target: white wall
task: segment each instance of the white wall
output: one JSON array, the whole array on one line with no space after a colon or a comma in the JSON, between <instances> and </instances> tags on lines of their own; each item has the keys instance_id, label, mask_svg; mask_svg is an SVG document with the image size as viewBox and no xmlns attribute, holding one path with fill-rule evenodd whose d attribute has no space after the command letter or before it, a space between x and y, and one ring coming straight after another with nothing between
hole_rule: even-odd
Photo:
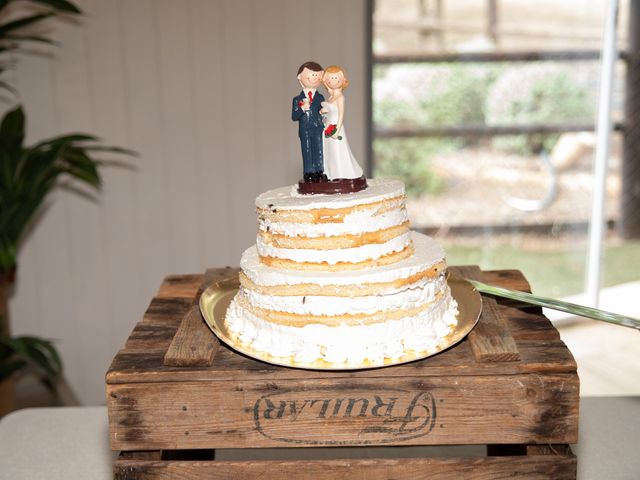
<instances>
[{"instance_id":1,"label":"white wall","mask_svg":"<svg viewBox=\"0 0 640 480\"><path fill-rule=\"evenodd\" d=\"M130 147L141 154L130 162L132 168L104 168L104 189L94 202L65 191L57 191L20 251L17 289L10 303L14 334L31 333L56 339L66 366L66 376L85 404L104 403L104 375L111 360L141 316L163 277L172 273L197 273L213 266L237 265L242 250L253 243L256 227L253 200L261 191L295 182L302 172L296 126L290 119L290 99L299 91L295 76L298 64L311 59L323 64L340 63L350 76L351 86L347 92L347 123L353 151L363 164L365 116L366 22L365 0L311 2L302 0L77 0L86 13L79 21L53 21L49 25L50 34L62 44L59 48L45 48L45 54L22 57L13 77L28 115L28 142L74 130L97 134L108 144Z\"/></svg>"}]
</instances>

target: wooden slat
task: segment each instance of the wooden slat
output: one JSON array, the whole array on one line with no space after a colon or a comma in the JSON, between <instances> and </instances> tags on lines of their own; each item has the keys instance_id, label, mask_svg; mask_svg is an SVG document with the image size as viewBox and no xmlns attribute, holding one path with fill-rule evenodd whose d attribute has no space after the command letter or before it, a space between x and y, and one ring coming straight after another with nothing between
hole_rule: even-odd
<instances>
[{"instance_id":1,"label":"wooden slat","mask_svg":"<svg viewBox=\"0 0 640 480\"><path fill-rule=\"evenodd\" d=\"M199 289L193 300L193 305L183 317L176 333L164 357L164 365L169 366L182 367L193 366L191 367L211 366L220 344L219 340L214 336L203 320L198 303L201 293L210 285L217 280L227 278L231 275L236 275L235 271L228 269L208 269L203 276Z\"/></svg>"},{"instance_id":2,"label":"wooden slat","mask_svg":"<svg viewBox=\"0 0 640 480\"><path fill-rule=\"evenodd\" d=\"M482 272L486 282L500 287L523 291L531 293L531 286L520 270L509 269L503 270L490 270ZM456 267L451 267L455 269Z\"/></svg>"},{"instance_id":3,"label":"wooden slat","mask_svg":"<svg viewBox=\"0 0 640 480\"><path fill-rule=\"evenodd\" d=\"M156 297L184 297L192 300L202 282L202 274L190 274L188 275L171 275L166 277L156 293Z\"/></svg>"},{"instance_id":4,"label":"wooden slat","mask_svg":"<svg viewBox=\"0 0 640 480\"><path fill-rule=\"evenodd\" d=\"M199 306L195 304L183 318L179 327L164 357L164 365L180 367L185 366L191 366L195 367L211 365L220 344L218 340L211 332L203 321L200 311Z\"/></svg>"},{"instance_id":5,"label":"wooden slat","mask_svg":"<svg viewBox=\"0 0 640 480\"><path fill-rule=\"evenodd\" d=\"M125 345L126 351L131 352L137 351L142 352L147 352L153 350L159 350L166 351L175 335L177 329L177 325L159 323L139 322L134 328Z\"/></svg>"},{"instance_id":6,"label":"wooden slat","mask_svg":"<svg viewBox=\"0 0 640 480\"><path fill-rule=\"evenodd\" d=\"M548 455L510 457L416 458L392 458L290 461L199 461L153 461L120 459L114 462L115 480L158 480L180 478L188 478L194 480L211 480L237 478L248 480L272 480L286 478L294 478L298 480L333 480L337 478L380 480L399 478L442 480L454 478L463 478L469 480L487 480L501 478L515 478L515 471L519 480L575 480L577 467L576 456L560 457Z\"/></svg>"},{"instance_id":7,"label":"wooden slat","mask_svg":"<svg viewBox=\"0 0 640 480\"><path fill-rule=\"evenodd\" d=\"M190 298L182 297L154 297L148 307L143 317L143 323L162 324L173 325L178 326L182 318L193 304L193 294Z\"/></svg>"},{"instance_id":8,"label":"wooden slat","mask_svg":"<svg viewBox=\"0 0 640 480\"><path fill-rule=\"evenodd\" d=\"M558 331L546 317L511 307L504 306L499 302L499 307L504 317L508 318L508 323L511 334L514 339L518 344L522 341L529 340L551 340L556 341L560 339L560 335Z\"/></svg>"},{"instance_id":9,"label":"wooden slat","mask_svg":"<svg viewBox=\"0 0 640 480\"><path fill-rule=\"evenodd\" d=\"M281 379L355 378L360 377L372 378L411 377L429 378L434 377L490 375L511 375L525 373L576 373L576 362L564 343L558 340L545 340L544 344L538 340L520 342L519 347L522 358L520 362L479 362L475 360L468 341L463 342L451 349L424 360L388 368L341 372L342 371L308 371L297 369L283 368L242 356L225 346L218 350L214 364L208 368L197 368L181 369L164 365L164 352L152 351L146 352L121 350L113 361L106 378L108 384L184 381L234 380L240 378L262 380L266 378Z\"/></svg>"},{"instance_id":10,"label":"wooden slat","mask_svg":"<svg viewBox=\"0 0 640 480\"><path fill-rule=\"evenodd\" d=\"M478 323L468 336L476 360L480 362L511 362L520 360L520 354L517 346L509 330L508 325L498 307L496 300L491 297L483 296L482 314ZM481 270L476 266L451 267L452 274L459 277L482 281L484 280Z\"/></svg>"},{"instance_id":11,"label":"wooden slat","mask_svg":"<svg viewBox=\"0 0 640 480\"><path fill-rule=\"evenodd\" d=\"M307 378L279 380L265 376L260 380L240 378L233 381L190 382L186 381L109 385L107 395L110 424L111 446L116 450L190 449L197 448L334 447L342 446L508 444L539 443L573 443L577 441L579 385L578 376L574 373L501 376L383 377L375 378L347 376L311 380Z\"/></svg>"}]
</instances>

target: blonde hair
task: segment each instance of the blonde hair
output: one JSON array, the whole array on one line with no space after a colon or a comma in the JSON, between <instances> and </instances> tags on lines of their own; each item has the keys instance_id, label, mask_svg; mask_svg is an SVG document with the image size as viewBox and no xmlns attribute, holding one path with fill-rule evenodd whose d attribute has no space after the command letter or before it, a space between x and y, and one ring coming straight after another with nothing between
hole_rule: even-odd
<instances>
[{"instance_id":1,"label":"blonde hair","mask_svg":"<svg viewBox=\"0 0 640 480\"><path fill-rule=\"evenodd\" d=\"M343 68L337 65L332 65L328 67L327 67L324 72L325 75L329 73L342 73L343 79L342 85L340 86L341 90L345 90L348 87L349 83L346 73ZM329 88L326 83L323 77L323 83L326 88Z\"/></svg>"}]
</instances>

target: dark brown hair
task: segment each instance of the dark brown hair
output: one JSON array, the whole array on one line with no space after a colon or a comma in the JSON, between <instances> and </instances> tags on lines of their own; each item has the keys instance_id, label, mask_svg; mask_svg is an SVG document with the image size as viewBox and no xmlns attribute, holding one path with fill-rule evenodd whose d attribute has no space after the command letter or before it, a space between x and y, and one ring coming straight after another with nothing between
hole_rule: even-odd
<instances>
[{"instance_id":1,"label":"dark brown hair","mask_svg":"<svg viewBox=\"0 0 640 480\"><path fill-rule=\"evenodd\" d=\"M312 71L319 72L317 71L322 71L323 69L321 65L317 63L312 61L310 61L303 63L299 68L297 74L298 75L306 68L307 68Z\"/></svg>"}]
</instances>

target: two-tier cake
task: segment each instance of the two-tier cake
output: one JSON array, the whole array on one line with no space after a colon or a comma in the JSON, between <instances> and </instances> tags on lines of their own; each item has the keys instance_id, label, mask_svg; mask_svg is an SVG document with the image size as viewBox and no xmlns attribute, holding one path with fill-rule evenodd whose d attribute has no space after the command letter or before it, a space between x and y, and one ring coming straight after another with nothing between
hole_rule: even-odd
<instances>
[{"instance_id":1,"label":"two-tier cake","mask_svg":"<svg viewBox=\"0 0 640 480\"><path fill-rule=\"evenodd\" d=\"M259 228L256 244L245 251L241 259L240 289L228 309L225 322L227 329L244 347L260 354L304 364L328 362L339 367L374 365L393 362L416 353L434 351L456 324L457 305L451 294L445 278L446 266L443 249L431 238L410 230L405 204L405 187L400 181L373 179L365 190L340 195L303 195L292 185L263 193L256 200Z\"/></svg>"}]
</instances>

